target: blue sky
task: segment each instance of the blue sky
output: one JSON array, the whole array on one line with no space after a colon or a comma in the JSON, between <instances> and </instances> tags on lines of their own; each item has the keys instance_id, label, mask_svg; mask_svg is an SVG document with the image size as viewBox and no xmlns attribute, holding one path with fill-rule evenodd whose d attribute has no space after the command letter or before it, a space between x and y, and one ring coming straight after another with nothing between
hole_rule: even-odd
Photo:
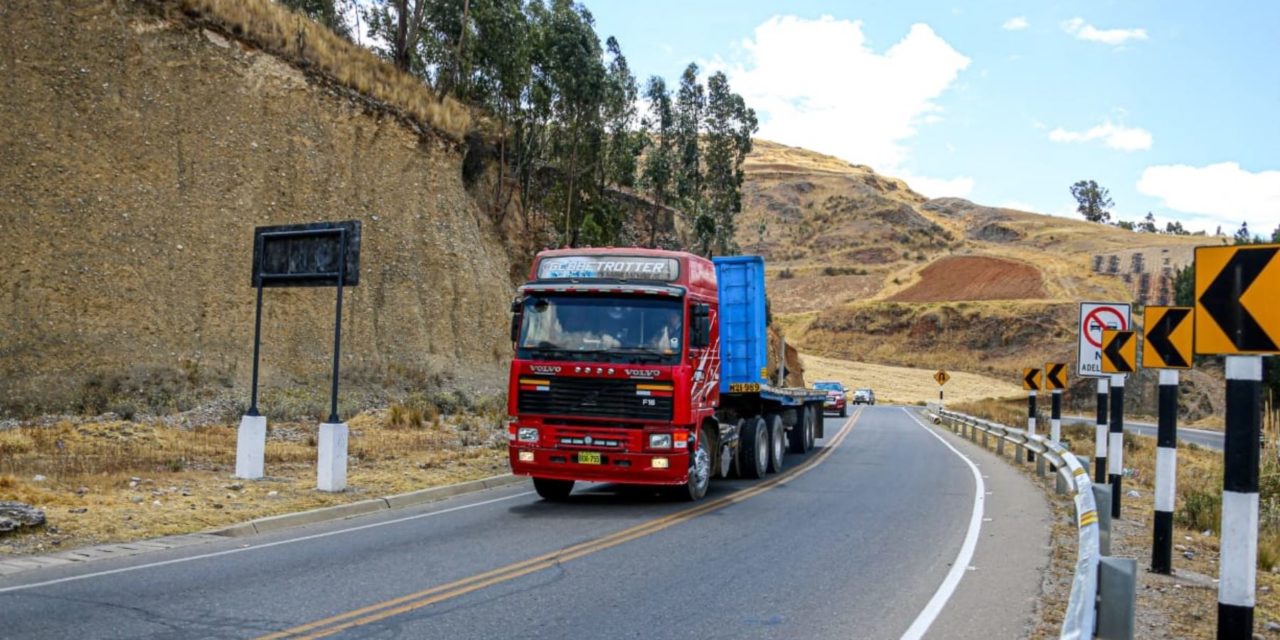
<instances>
[{"instance_id":1,"label":"blue sky","mask_svg":"<svg viewBox=\"0 0 1280 640\"><path fill-rule=\"evenodd\" d=\"M766 2L758 0L587 1L602 39L615 34L640 81L656 73L674 82L689 61L728 73L732 84L761 115L761 137L834 155L905 180L928 196L956 195L983 203L1075 217L1069 185L1078 179L1094 179L1111 191L1118 217L1136 221L1152 210L1158 221L1181 220L1188 228L1231 233L1246 219L1255 234L1275 230L1280 217L1280 2L981 2Z\"/></svg>"}]
</instances>

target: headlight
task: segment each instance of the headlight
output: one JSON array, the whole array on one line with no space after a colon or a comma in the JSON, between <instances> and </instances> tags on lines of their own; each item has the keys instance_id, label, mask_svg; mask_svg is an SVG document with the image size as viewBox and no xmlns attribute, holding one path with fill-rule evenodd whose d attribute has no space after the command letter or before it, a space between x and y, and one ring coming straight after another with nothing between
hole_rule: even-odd
<instances>
[{"instance_id":1,"label":"headlight","mask_svg":"<svg viewBox=\"0 0 1280 640\"><path fill-rule=\"evenodd\" d=\"M531 427L522 427L518 429L517 439L522 442L537 442L539 439L539 433L537 428Z\"/></svg>"},{"instance_id":2,"label":"headlight","mask_svg":"<svg viewBox=\"0 0 1280 640\"><path fill-rule=\"evenodd\" d=\"M658 449L670 449L672 445L672 438L671 434L649 434L649 448Z\"/></svg>"}]
</instances>

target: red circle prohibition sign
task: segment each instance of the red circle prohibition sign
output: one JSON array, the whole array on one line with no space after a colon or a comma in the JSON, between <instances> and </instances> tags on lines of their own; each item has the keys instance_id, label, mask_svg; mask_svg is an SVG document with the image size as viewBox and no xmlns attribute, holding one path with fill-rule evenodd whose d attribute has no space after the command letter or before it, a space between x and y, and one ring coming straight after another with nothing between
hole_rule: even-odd
<instances>
[{"instance_id":1,"label":"red circle prohibition sign","mask_svg":"<svg viewBox=\"0 0 1280 640\"><path fill-rule=\"evenodd\" d=\"M1117 320L1116 324L1119 330L1128 330L1126 318L1120 311L1113 307L1098 307L1087 314L1084 320L1082 328L1083 335L1087 342L1098 348L1102 348L1101 339L1101 331L1111 327L1106 323L1100 318L1104 314L1108 314L1114 316ZM1097 328L1099 334L1099 338L1095 340L1092 335L1091 329Z\"/></svg>"}]
</instances>

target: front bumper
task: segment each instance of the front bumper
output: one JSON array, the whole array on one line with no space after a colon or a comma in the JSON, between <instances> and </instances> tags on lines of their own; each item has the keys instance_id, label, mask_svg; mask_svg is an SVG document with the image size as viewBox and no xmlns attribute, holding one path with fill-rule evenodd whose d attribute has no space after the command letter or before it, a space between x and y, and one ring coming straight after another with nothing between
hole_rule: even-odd
<instances>
[{"instance_id":1,"label":"front bumper","mask_svg":"<svg viewBox=\"0 0 1280 640\"><path fill-rule=\"evenodd\" d=\"M639 453L615 450L604 450L547 448L513 443L509 448L509 461L513 474L549 479L650 485L683 485L688 481L689 451L649 452ZM601 464L586 464L578 462L578 451L592 451L600 454ZM668 468L654 468L653 459L661 457L668 459ZM522 462L519 458L519 452L532 452L534 460L530 462Z\"/></svg>"}]
</instances>

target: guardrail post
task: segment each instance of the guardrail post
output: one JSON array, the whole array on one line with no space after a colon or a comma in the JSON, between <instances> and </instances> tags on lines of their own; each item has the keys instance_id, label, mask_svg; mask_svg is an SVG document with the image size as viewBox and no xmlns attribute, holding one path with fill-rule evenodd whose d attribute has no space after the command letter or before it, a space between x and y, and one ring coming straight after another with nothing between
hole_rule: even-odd
<instances>
[{"instance_id":1,"label":"guardrail post","mask_svg":"<svg viewBox=\"0 0 1280 640\"><path fill-rule=\"evenodd\" d=\"M1037 477L1044 478L1046 474L1045 462L1043 454L1035 457L1036 467L1036 471Z\"/></svg>"},{"instance_id":2,"label":"guardrail post","mask_svg":"<svg viewBox=\"0 0 1280 640\"><path fill-rule=\"evenodd\" d=\"M1020 465L1026 460L1025 451L1025 440L1020 442L1015 442L1015 446L1014 459L1016 463Z\"/></svg>"},{"instance_id":3,"label":"guardrail post","mask_svg":"<svg viewBox=\"0 0 1280 640\"><path fill-rule=\"evenodd\" d=\"M1099 569L1097 630L1096 637L1105 640L1132 640L1134 636L1134 627L1136 596L1136 582L1137 560L1132 558L1123 558L1101 557L1099 565Z\"/></svg>"},{"instance_id":4,"label":"guardrail post","mask_svg":"<svg viewBox=\"0 0 1280 640\"><path fill-rule=\"evenodd\" d=\"M1063 473L1068 470L1064 468L1055 473L1055 493L1058 495L1065 495L1068 491L1068 482Z\"/></svg>"},{"instance_id":5,"label":"guardrail post","mask_svg":"<svg viewBox=\"0 0 1280 640\"><path fill-rule=\"evenodd\" d=\"M1005 438L1001 436L997 438L996 445L996 449L997 455L1003 457L1004 453Z\"/></svg>"},{"instance_id":6,"label":"guardrail post","mask_svg":"<svg viewBox=\"0 0 1280 640\"><path fill-rule=\"evenodd\" d=\"M978 427L976 423L970 431L970 441L976 443L977 441Z\"/></svg>"},{"instance_id":7,"label":"guardrail post","mask_svg":"<svg viewBox=\"0 0 1280 640\"><path fill-rule=\"evenodd\" d=\"M1111 527L1112 521L1110 508L1112 497L1112 490L1109 485L1093 484L1092 487L1098 516L1099 534L1099 547L1101 555L1110 555L1111 545Z\"/></svg>"},{"instance_id":8,"label":"guardrail post","mask_svg":"<svg viewBox=\"0 0 1280 640\"><path fill-rule=\"evenodd\" d=\"M982 434L982 445L985 450L988 447L989 439L989 432L984 430Z\"/></svg>"}]
</instances>

